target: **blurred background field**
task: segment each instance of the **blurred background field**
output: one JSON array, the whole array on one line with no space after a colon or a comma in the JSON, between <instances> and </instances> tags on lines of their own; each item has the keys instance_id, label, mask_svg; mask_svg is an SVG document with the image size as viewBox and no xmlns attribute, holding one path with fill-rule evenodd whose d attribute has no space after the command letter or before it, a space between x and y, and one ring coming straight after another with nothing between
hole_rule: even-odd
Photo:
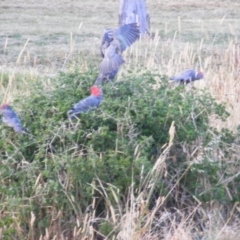
<instances>
[{"instance_id":1,"label":"blurred background field","mask_svg":"<svg viewBox=\"0 0 240 240\"><path fill-rule=\"evenodd\" d=\"M239 122L239 79L240 59L239 40L240 36L239 1L195 1L187 0L182 2L178 1L147 1L147 9L151 18L150 22L152 36L156 36L151 41L143 39L132 47L130 51L136 57L136 61L129 59L128 63L132 61L133 65L127 64L121 71L140 65L145 68L156 71L161 74L172 75L186 68L193 68L204 71L206 80L196 83L197 87L203 88L207 87L216 98L227 103L227 107L232 117L226 123L228 128L235 129ZM90 66L98 67L100 61L99 50L100 39L104 28L117 27L119 1L56 1L52 2L20 1L1 1L0 18L1 24L0 47L1 78L3 79L5 74L10 74L12 78L17 78L16 74L20 74L24 71L28 75L33 76L41 74L41 76L51 76L62 70L66 69L66 64L72 59L79 58L77 64L84 69ZM195 66L194 61L199 58L199 63ZM15 93L13 85L10 96ZM23 90L25 88L23 80Z\"/></svg>"},{"instance_id":2,"label":"blurred background field","mask_svg":"<svg viewBox=\"0 0 240 240\"><path fill-rule=\"evenodd\" d=\"M150 17L150 37L140 39L124 53L125 65L120 69L115 84L104 86L105 100L101 108L81 117L81 123L77 123L74 128L68 125L65 112L73 103L88 95L88 88L95 80L101 59L99 48L104 28L118 27L119 0L67 1L62 0L46 1L13 0L9 1L0 0L0 101L12 104L21 117L23 124L27 124L33 137L17 136L1 125L0 149L2 160L0 167L1 182L0 239L180 239L220 239L239 239L239 194L240 151L239 147L240 101L240 1L212 1L174 0L164 1L146 0L147 10ZM204 72L204 80L182 88L167 83L168 77L188 68ZM229 115L223 110L224 104Z\"/></svg>"}]
</instances>

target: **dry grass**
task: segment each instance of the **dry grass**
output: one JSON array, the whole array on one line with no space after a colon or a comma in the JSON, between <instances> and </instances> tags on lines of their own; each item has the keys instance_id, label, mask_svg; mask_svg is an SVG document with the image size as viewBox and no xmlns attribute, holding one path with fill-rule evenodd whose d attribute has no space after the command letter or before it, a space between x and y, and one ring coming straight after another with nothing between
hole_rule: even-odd
<instances>
[{"instance_id":1,"label":"dry grass","mask_svg":"<svg viewBox=\"0 0 240 240\"><path fill-rule=\"evenodd\" d=\"M147 6L151 19L151 32L156 33L153 39L142 39L125 53L126 65L121 69L118 79L125 72L133 69L138 75L142 72L137 70L142 68L157 72L163 75L172 75L186 68L194 68L202 70L205 75L205 80L194 83L197 88L207 88L219 102L226 102L227 108L231 115L224 125L212 119L213 124L219 128L226 127L233 130L240 124L240 76L240 19L239 14L240 2L236 0L228 1L201 1L187 0L183 1L171 0L167 2L162 1L147 0ZM50 2L45 1L13 0L0 2L0 23L1 27L0 44L1 83L0 87L1 101L13 101L15 95L29 93L27 88L29 81L35 81L37 77L43 76L45 81L50 76L55 75L58 71L66 69L67 64L72 59L76 60L82 70L92 66L98 67L100 61L99 48L100 38L104 28L117 26L118 18L118 1L71 1L57 0ZM112 208L118 203L117 196L114 203L109 202L108 221L113 223L119 232L115 239L161 239L173 240L182 239L216 239L220 240L229 239L239 239L239 223L235 220L236 226L229 227L225 220L233 221L230 215L228 219L219 212L219 206L211 207L211 212L200 206L185 212L171 213L164 209L164 199L159 198L157 204L151 211L147 210L148 203L146 199L141 197L145 194L150 194L154 174L164 174L164 170L157 173L153 170L163 169L165 159L163 154L155 164L159 164L158 168L154 168L146 180L143 192L138 192L138 197L134 196L133 189L129 191L129 202L126 207L118 205L118 210ZM89 212L72 221L75 227L74 234L67 239L93 239L94 229L92 222L96 221L94 212ZM52 239L60 239L60 235L53 233L59 231L58 226L62 213L53 211L52 224L41 239L49 240L51 236L56 236ZM31 227L36 220L33 214L29 219L30 238L34 229ZM192 219L197 215L205 221L196 226ZM104 185L100 190L93 185L93 189L104 195ZM13 223L18 227L16 218ZM233 210L239 212L238 206ZM155 216L158 210L161 215ZM19 236L21 236L21 230L19 226ZM103 183L98 182L98 187ZM46 88L50 85L46 82ZM117 190L113 188L113 192Z\"/></svg>"}]
</instances>

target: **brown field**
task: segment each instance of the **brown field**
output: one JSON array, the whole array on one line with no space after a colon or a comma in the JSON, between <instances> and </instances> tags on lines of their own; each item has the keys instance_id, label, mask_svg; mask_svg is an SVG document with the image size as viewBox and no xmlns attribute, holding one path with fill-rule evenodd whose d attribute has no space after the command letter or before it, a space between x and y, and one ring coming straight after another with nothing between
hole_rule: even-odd
<instances>
[{"instance_id":1,"label":"brown field","mask_svg":"<svg viewBox=\"0 0 240 240\"><path fill-rule=\"evenodd\" d=\"M186 0L182 1L174 0L165 1L155 0L147 0L147 10L150 16L152 39L145 38L134 44L125 54L126 63L119 72L118 79L122 73L127 72L130 68L138 74L137 70L141 68L169 76L179 72L183 69L190 68L204 71L204 80L193 84L198 88L206 88L220 102L226 103L230 116L225 123L219 122L213 118L211 123L219 128L225 127L235 131L240 122L240 0L203 1ZM1 102L7 101L12 102L16 96L29 94L28 87L29 81L34 81L38 76L43 82L51 82L51 77L56 75L61 71L68 71L68 68L78 66L82 72L91 66L98 68L101 58L99 52L100 39L104 28L118 26L118 13L119 1L114 0L82 1L70 0L39 1L29 0L14 0L8 1L0 0L0 62L1 78L0 88ZM144 235L146 228L154 221L158 224L164 222L164 216L156 220L149 212L146 218L146 226L142 227L140 233L137 219L141 215L133 215L132 210L133 206L128 206L121 217L122 230L117 239L140 239L139 236L145 236L141 239L159 239L157 232L153 229ZM203 215L203 217L208 217L208 227L205 233L206 239L231 240L239 239L240 230L239 225L229 227L227 224L232 215L229 209L229 218L225 219L219 212L209 211L209 216ZM177 228L173 221L171 232L166 228L165 239L177 240L194 239L188 230L191 226L186 218L181 218ZM91 232L90 226L85 223L84 227ZM42 239L48 239L48 229ZM30 216L28 221L35 221L34 216ZM7 78L9 80L8 85L4 84ZM0 224L0 240L1 236L2 227ZM240 211L236 205L234 209ZM193 209L190 215L197 209Z\"/></svg>"}]
</instances>

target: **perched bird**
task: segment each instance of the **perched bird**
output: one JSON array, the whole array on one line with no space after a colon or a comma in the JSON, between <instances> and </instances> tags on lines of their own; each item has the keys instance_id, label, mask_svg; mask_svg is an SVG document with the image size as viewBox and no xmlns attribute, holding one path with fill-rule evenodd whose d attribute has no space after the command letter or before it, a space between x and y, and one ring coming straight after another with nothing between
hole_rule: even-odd
<instances>
[{"instance_id":1,"label":"perched bird","mask_svg":"<svg viewBox=\"0 0 240 240\"><path fill-rule=\"evenodd\" d=\"M17 115L11 107L7 104L2 104L0 107L0 112L2 115L2 122L8 126L13 128L15 132L26 133L26 132L23 128L19 119Z\"/></svg>"},{"instance_id":2,"label":"perched bird","mask_svg":"<svg viewBox=\"0 0 240 240\"><path fill-rule=\"evenodd\" d=\"M136 23L132 23L130 24L126 24L116 29L106 29L102 37L101 45L100 49L103 59L100 65L99 74L95 82L95 85L98 85L107 80L113 80L117 73L121 65L125 62L121 56L122 52L139 38L140 32L138 27Z\"/></svg>"},{"instance_id":3,"label":"perched bird","mask_svg":"<svg viewBox=\"0 0 240 240\"><path fill-rule=\"evenodd\" d=\"M69 118L72 119L78 115L78 114L86 112L91 109L94 108L98 107L98 106L101 102L103 97L103 93L101 89L94 85L92 87L91 85L90 91L91 95L80 101L73 106L72 109L67 112Z\"/></svg>"},{"instance_id":4,"label":"perched bird","mask_svg":"<svg viewBox=\"0 0 240 240\"><path fill-rule=\"evenodd\" d=\"M178 82L181 84L187 84L196 80L204 79L203 78L203 73L201 72L195 72L194 70L190 69L184 71L178 75L171 77L170 80Z\"/></svg>"}]
</instances>

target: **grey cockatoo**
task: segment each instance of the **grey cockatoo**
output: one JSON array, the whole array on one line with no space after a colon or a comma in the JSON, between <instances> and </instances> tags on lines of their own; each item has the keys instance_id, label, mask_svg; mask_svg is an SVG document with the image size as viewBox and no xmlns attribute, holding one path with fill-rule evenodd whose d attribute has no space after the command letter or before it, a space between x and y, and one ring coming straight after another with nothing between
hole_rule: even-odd
<instances>
[{"instance_id":1,"label":"grey cockatoo","mask_svg":"<svg viewBox=\"0 0 240 240\"><path fill-rule=\"evenodd\" d=\"M178 75L171 77L170 76L170 80L178 82L182 84L187 84L196 80L204 79L203 78L203 73L201 72L196 72L192 69L189 69L184 71Z\"/></svg>"},{"instance_id":2,"label":"grey cockatoo","mask_svg":"<svg viewBox=\"0 0 240 240\"><path fill-rule=\"evenodd\" d=\"M116 29L106 29L102 37L101 45L100 49L103 59L100 65L99 74L95 82L96 86L100 84L105 80L113 80L117 73L119 68L124 62L124 61L121 55L123 51L138 39L140 34L139 29L136 23L131 23L122 26Z\"/></svg>"},{"instance_id":3,"label":"grey cockatoo","mask_svg":"<svg viewBox=\"0 0 240 240\"><path fill-rule=\"evenodd\" d=\"M13 128L15 132L26 133L26 132L23 128L19 119L17 115L11 107L7 104L2 104L0 107L0 112L2 116L2 122L9 127L11 127Z\"/></svg>"},{"instance_id":4,"label":"grey cockatoo","mask_svg":"<svg viewBox=\"0 0 240 240\"><path fill-rule=\"evenodd\" d=\"M72 119L78 115L78 114L86 112L91 109L98 107L98 106L101 102L103 97L103 93L101 89L98 87L94 85L95 86L91 86L90 91L91 95L80 101L73 106L71 110L67 111L69 112L67 113L69 118Z\"/></svg>"}]
</instances>

